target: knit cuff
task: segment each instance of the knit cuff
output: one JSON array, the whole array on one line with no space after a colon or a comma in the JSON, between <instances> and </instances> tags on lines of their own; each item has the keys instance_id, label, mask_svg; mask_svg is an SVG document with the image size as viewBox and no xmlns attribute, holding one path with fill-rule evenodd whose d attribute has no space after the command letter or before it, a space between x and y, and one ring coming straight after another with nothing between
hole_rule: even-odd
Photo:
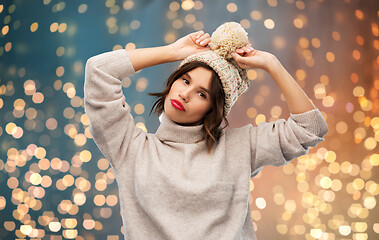
<instances>
[{"instance_id":1,"label":"knit cuff","mask_svg":"<svg viewBox=\"0 0 379 240\"><path fill-rule=\"evenodd\" d=\"M324 118L319 110L320 109L315 108L306 112L296 114L290 113L290 117L300 126L306 129L312 133L320 137L323 137L328 131L328 126Z\"/></svg>"}]
</instances>

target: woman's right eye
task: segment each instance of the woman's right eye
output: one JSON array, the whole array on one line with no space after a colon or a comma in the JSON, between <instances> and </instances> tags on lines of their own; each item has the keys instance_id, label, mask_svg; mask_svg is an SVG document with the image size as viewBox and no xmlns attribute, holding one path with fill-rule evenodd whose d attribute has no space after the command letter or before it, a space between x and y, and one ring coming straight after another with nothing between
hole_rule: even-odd
<instances>
[{"instance_id":1,"label":"woman's right eye","mask_svg":"<svg viewBox=\"0 0 379 240\"><path fill-rule=\"evenodd\" d=\"M183 81L188 82L189 82L187 79L183 78Z\"/></svg>"}]
</instances>

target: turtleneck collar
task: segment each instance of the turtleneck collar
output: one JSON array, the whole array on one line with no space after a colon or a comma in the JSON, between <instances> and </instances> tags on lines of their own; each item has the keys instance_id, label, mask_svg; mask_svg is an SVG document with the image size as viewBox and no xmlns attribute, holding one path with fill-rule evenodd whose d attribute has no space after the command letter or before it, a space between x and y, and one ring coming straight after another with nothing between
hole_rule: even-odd
<instances>
[{"instance_id":1,"label":"turtleneck collar","mask_svg":"<svg viewBox=\"0 0 379 240\"><path fill-rule=\"evenodd\" d=\"M183 126L176 123L170 119L164 111L159 118L161 122L155 134L157 138L162 141L166 141L182 143L194 143L198 140L200 140L203 136L201 129L203 126L203 124L194 126Z\"/></svg>"}]
</instances>

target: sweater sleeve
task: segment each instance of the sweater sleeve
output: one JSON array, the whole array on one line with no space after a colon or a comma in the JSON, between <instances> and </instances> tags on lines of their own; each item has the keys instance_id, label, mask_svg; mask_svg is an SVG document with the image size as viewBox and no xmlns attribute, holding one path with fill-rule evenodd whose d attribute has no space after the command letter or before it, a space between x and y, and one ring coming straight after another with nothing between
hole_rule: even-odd
<instances>
[{"instance_id":1,"label":"sweater sleeve","mask_svg":"<svg viewBox=\"0 0 379 240\"><path fill-rule=\"evenodd\" d=\"M259 173L263 167L268 165L279 166L287 164L291 160L308 153L310 147L314 147L320 142L324 141L323 137L328 131L328 126L320 111L316 108L303 113L295 114L290 113L288 120L282 119L272 122L261 122L256 128L250 124L250 135L252 155L251 168L251 177L253 177Z\"/></svg>"},{"instance_id":2,"label":"sweater sleeve","mask_svg":"<svg viewBox=\"0 0 379 240\"><path fill-rule=\"evenodd\" d=\"M87 60L85 67L84 100L84 109L90 120L89 129L92 136L96 144L102 153L115 169L118 169L124 160L129 146L133 138L141 134L142 130L135 126L134 119L131 113L131 107L126 103L122 88L121 79L135 73L135 71L125 49L120 49L114 51L106 52L92 57Z\"/></svg>"}]
</instances>

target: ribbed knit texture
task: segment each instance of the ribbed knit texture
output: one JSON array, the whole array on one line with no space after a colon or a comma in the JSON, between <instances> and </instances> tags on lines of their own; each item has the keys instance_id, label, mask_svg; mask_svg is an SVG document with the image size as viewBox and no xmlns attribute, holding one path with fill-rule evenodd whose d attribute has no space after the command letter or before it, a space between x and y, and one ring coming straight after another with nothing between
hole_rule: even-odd
<instances>
[{"instance_id":1,"label":"ribbed knit texture","mask_svg":"<svg viewBox=\"0 0 379 240\"><path fill-rule=\"evenodd\" d=\"M130 106L125 100L120 79L131 75L135 72L125 49L100 54L89 59L85 67L84 100L85 111L90 120L89 130L96 144L114 169L119 190L119 197L125 236L129 240L206 240L210 239L241 240L249 240L256 239L249 207L250 178L254 176L266 165L282 166L293 159L308 153L310 147L314 147L324 140L323 136L328 132L327 124L318 109L299 114L291 114L287 120L281 119L270 123L263 122L256 126L249 124L239 128L224 130L218 144L214 145L210 156L207 152L205 141L194 143L202 136L200 132L202 125L187 127L172 122L164 112L160 118L162 122L155 134L147 133L136 127Z\"/></svg>"}]
</instances>

